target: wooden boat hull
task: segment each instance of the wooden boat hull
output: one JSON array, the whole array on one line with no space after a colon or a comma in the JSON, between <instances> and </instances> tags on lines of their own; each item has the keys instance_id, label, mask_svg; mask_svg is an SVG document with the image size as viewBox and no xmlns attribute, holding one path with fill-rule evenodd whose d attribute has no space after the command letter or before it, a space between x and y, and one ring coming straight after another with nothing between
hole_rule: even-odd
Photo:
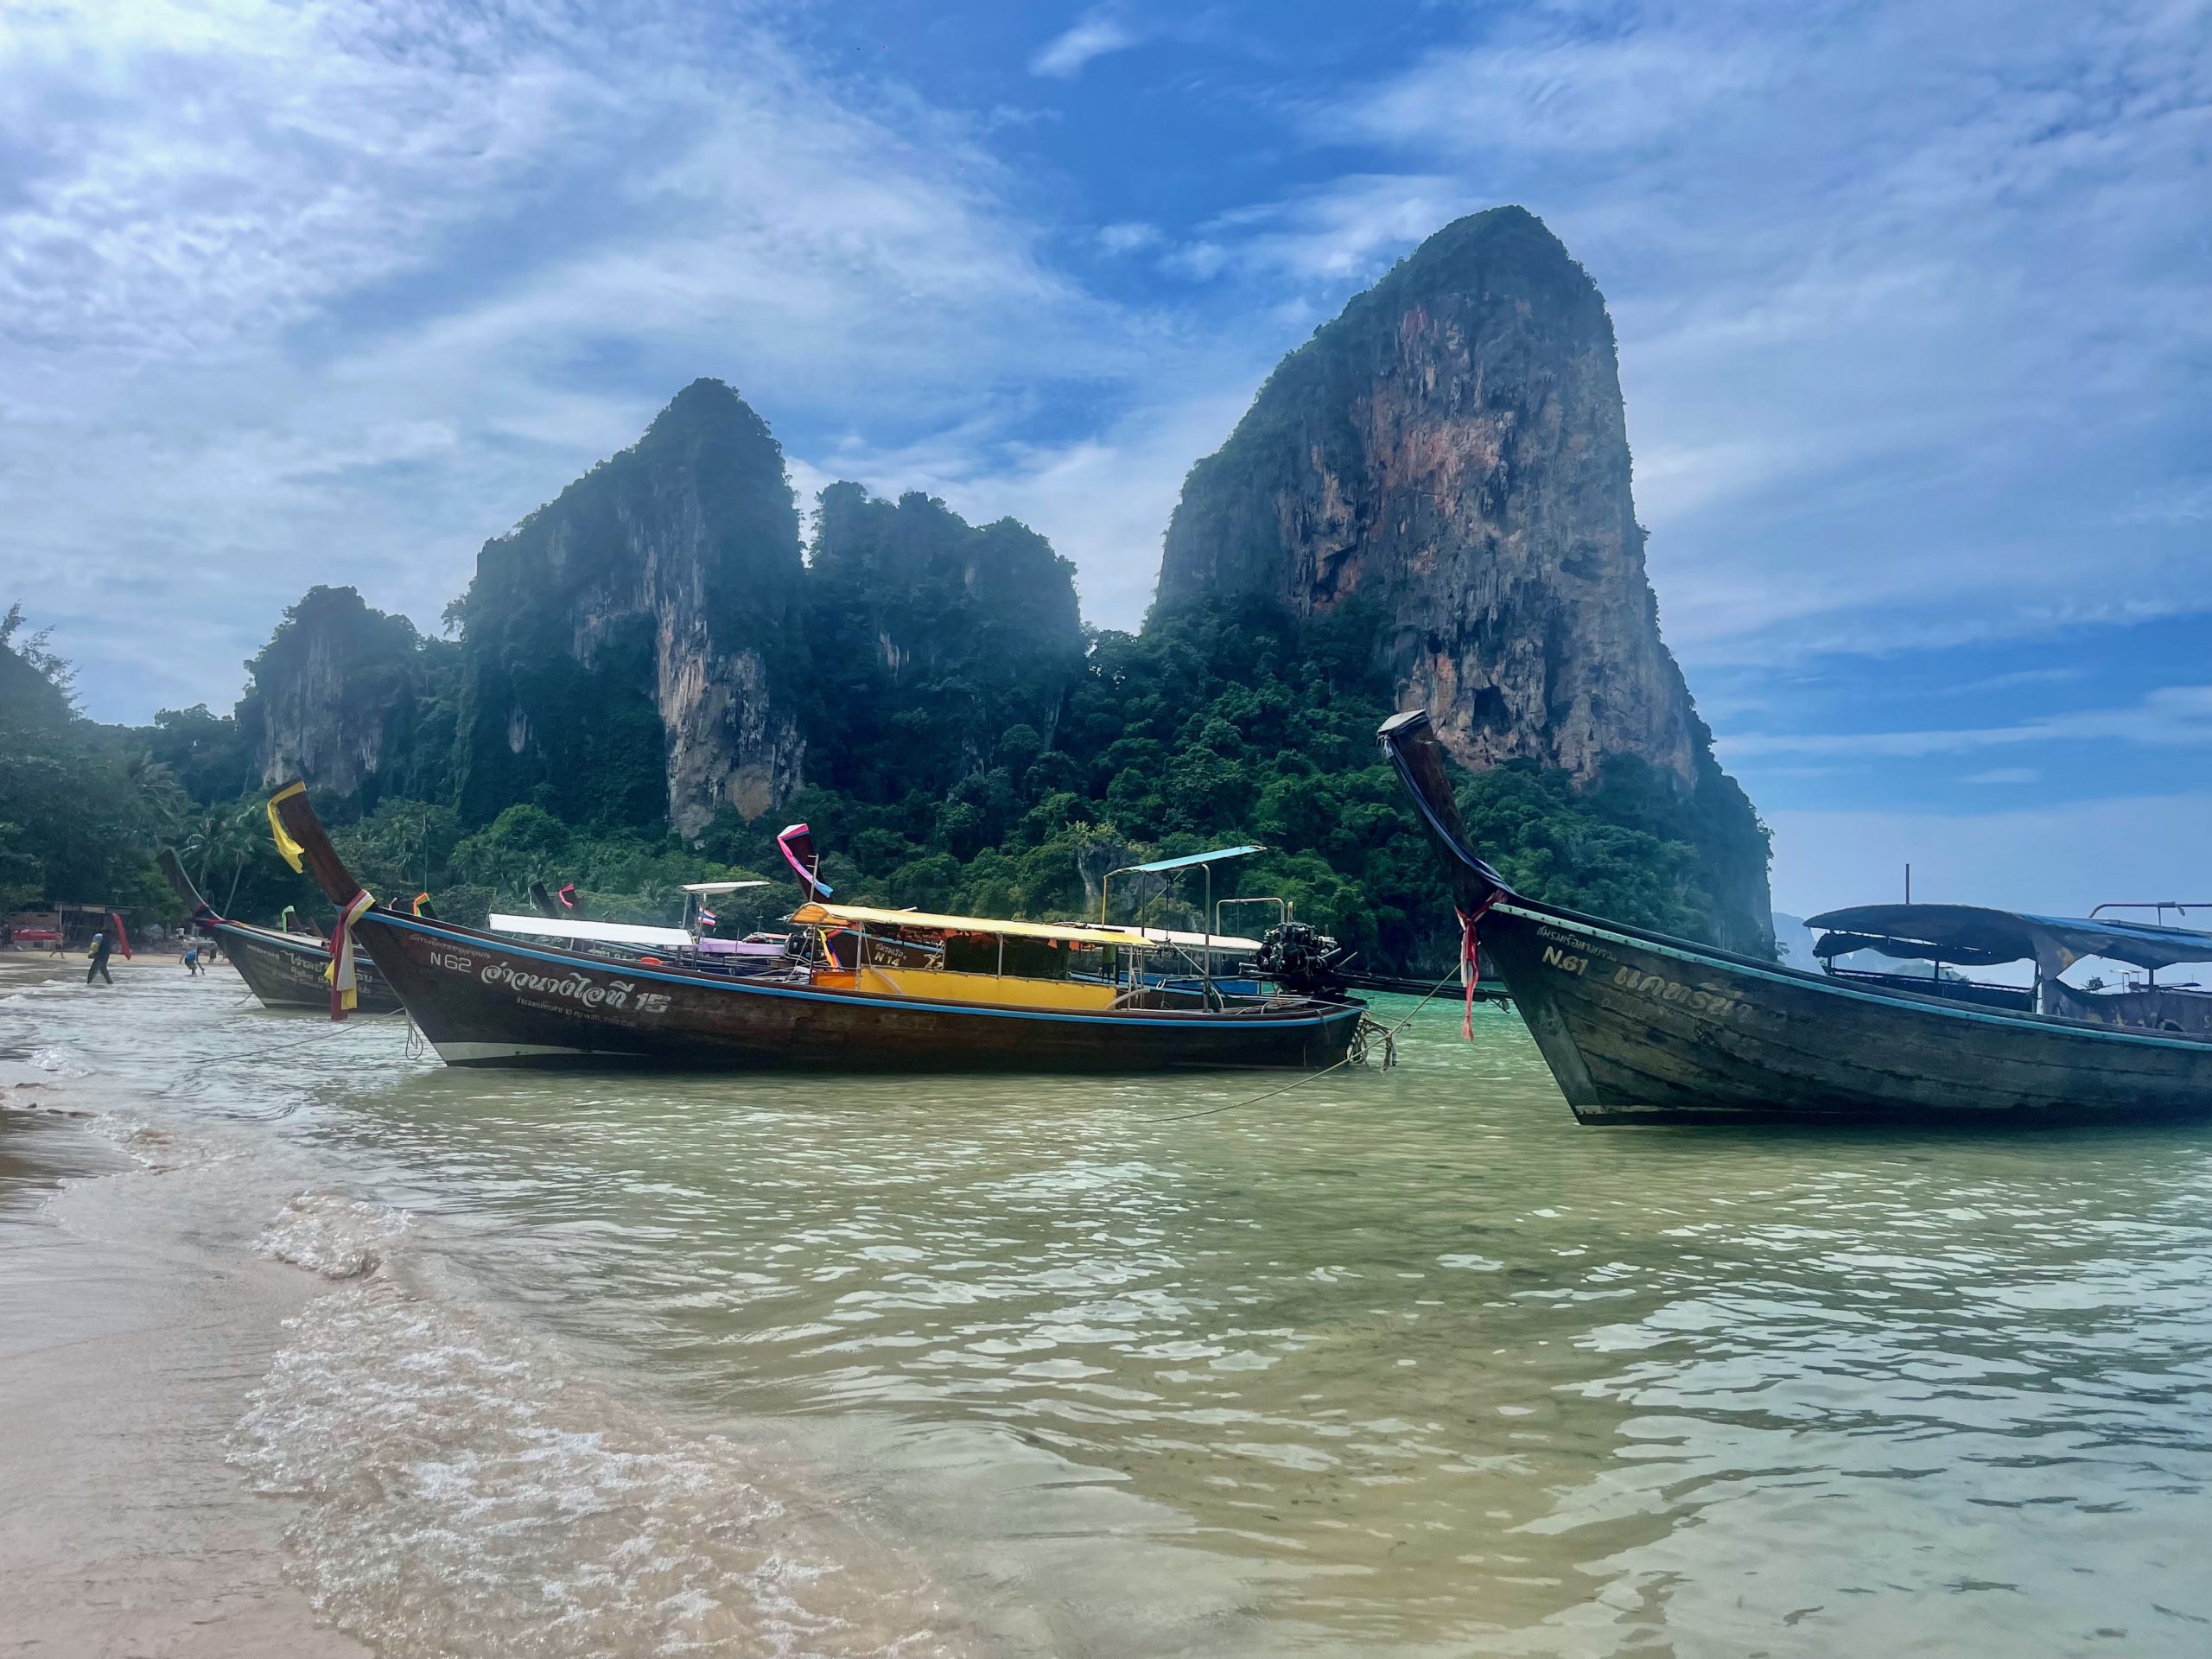
<instances>
[{"instance_id":1,"label":"wooden boat hull","mask_svg":"<svg viewBox=\"0 0 2212 1659\"><path fill-rule=\"evenodd\" d=\"M1381 735L1437 848L1462 916L1477 918L1481 951L1499 970L1570 1107L1583 1122L1773 1121L2012 1124L2132 1121L2212 1115L2212 1041L2006 1010L1797 970L1544 905L1519 896L1466 844L1436 741L1422 714L1396 715Z\"/></svg>"},{"instance_id":2,"label":"wooden boat hull","mask_svg":"<svg viewBox=\"0 0 2212 1659\"><path fill-rule=\"evenodd\" d=\"M257 998L268 1007L329 1009L330 988L324 976L330 961L328 951L319 941L226 921L201 923L216 935L226 954ZM359 1012L376 1014L399 1012L402 1001L374 965L363 963L358 973L357 998Z\"/></svg>"},{"instance_id":3,"label":"wooden boat hull","mask_svg":"<svg viewBox=\"0 0 2212 1659\"><path fill-rule=\"evenodd\" d=\"M1769 967L1515 899L1497 902L1481 921L1481 937L1576 1116L1583 1122L1761 1120L2038 1122L2126 1120L2212 1115L2212 1044L1993 1010L1933 997L1835 985L1817 975Z\"/></svg>"},{"instance_id":4,"label":"wooden boat hull","mask_svg":"<svg viewBox=\"0 0 2212 1659\"><path fill-rule=\"evenodd\" d=\"M508 1066L630 1065L731 1071L778 1069L1133 1072L1171 1068L1320 1067L1344 1059L1363 1011L1357 1003L1227 1014L1033 1010L835 991L748 976L712 976L516 942L442 923L372 909L355 924L356 938L404 1002L416 1025L448 1065Z\"/></svg>"},{"instance_id":5,"label":"wooden boat hull","mask_svg":"<svg viewBox=\"0 0 2212 1659\"><path fill-rule=\"evenodd\" d=\"M200 893L173 849L159 849L156 862L171 887L190 912L191 921L216 935L225 953L258 1001L270 1008L313 1008L328 1012L330 987L324 975L331 961L327 946L319 939L229 920L218 914ZM400 1012L400 1000L380 974L364 963L357 976L357 1008L365 1013Z\"/></svg>"}]
</instances>

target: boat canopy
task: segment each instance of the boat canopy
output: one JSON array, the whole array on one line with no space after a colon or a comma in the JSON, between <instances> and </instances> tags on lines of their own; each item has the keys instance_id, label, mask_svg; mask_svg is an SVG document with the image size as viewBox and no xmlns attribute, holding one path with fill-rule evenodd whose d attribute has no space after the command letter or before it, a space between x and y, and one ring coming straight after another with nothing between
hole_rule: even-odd
<instances>
[{"instance_id":1,"label":"boat canopy","mask_svg":"<svg viewBox=\"0 0 2212 1659\"><path fill-rule=\"evenodd\" d=\"M671 950L689 948L693 943L691 934L682 929L586 921L569 918L494 913L488 918L491 931L534 936L568 938Z\"/></svg>"},{"instance_id":2,"label":"boat canopy","mask_svg":"<svg viewBox=\"0 0 2212 1659\"><path fill-rule=\"evenodd\" d=\"M1218 933L1211 934L1166 929L1146 925L1122 929L1103 924L1082 925L1093 932L1103 927L1109 931L1139 933L1152 944L1192 949L1210 948L1217 952L1239 951L1257 951L1261 947L1261 940Z\"/></svg>"},{"instance_id":3,"label":"boat canopy","mask_svg":"<svg viewBox=\"0 0 2212 1659\"><path fill-rule=\"evenodd\" d=\"M1127 867L1112 872L1116 874L1139 873L1154 874L1174 871L1255 854L1266 850L1258 845L1241 845Z\"/></svg>"},{"instance_id":4,"label":"boat canopy","mask_svg":"<svg viewBox=\"0 0 2212 1659\"><path fill-rule=\"evenodd\" d=\"M681 891L694 894L719 894L745 889L771 886L770 882L764 880L748 880L692 883L683 884Z\"/></svg>"},{"instance_id":5,"label":"boat canopy","mask_svg":"<svg viewBox=\"0 0 2212 1659\"><path fill-rule=\"evenodd\" d=\"M2056 975L2082 957L2097 957L2152 970L2184 963L2212 962L2212 933L2107 920L2044 917L1974 906L1934 904L1888 904L1842 909L1807 918L1807 927L1827 931L1814 944L1815 954L1824 959L1865 949L1897 959L1929 959L1965 967L1988 966L2032 958L2046 974Z\"/></svg>"},{"instance_id":6,"label":"boat canopy","mask_svg":"<svg viewBox=\"0 0 2212 1659\"><path fill-rule=\"evenodd\" d=\"M905 928L938 932L985 934L1093 945L1117 945L1138 949L1151 948L1153 942L1132 931L1095 925L1036 923L906 911L810 903L794 912L791 919L801 925L859 925Z\"/></svg>"}]
</instances>

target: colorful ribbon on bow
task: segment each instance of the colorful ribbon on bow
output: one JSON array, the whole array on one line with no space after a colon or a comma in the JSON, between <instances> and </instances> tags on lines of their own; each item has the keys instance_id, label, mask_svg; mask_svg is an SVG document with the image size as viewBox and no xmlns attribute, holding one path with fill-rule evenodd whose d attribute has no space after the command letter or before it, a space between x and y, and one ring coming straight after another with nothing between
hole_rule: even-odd
<instances>
[{"instance_id":1,"label":"colorful ribbon on bow","mask_svg":"<svg viewBox=\"0 0 2212 1659\"><path fill-rule=\"evenodd\" d=\"M1463 1039L1472 1041L1472 1014L1479 977L1479 950L1477 927L1480 919L1497 901L1500 894L1494 891L1482 901L1471 914L1465 911L1456 911L1462 925L1460 969L1465 993L1463 1020Z\"/></svg>"},{"instance_id":2,"label":"colorful ribbon on bow","mask_svg":"<svg viewBox=\"0 0 2212 1659\"><path fill-rule=\"evenodd\" d=\"M344 1021L347 1013L358 1005L357 948L353 937L353 925L375 902L367 890L361 890L341 911L331 939L331 1017L334 1021Z\"/></svg>"}]
</instances>

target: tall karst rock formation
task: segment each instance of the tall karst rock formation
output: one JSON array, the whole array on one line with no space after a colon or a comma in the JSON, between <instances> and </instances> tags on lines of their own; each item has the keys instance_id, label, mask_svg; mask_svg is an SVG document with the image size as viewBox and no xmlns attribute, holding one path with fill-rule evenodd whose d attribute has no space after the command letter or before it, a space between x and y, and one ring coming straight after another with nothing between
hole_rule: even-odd
<instances>
[{"instance_id":1,"label":"tall karst rock formation","mask_svg":"<svg viewBox=\"0 0 2212 1659\"><path fill-rule=\"evenodd\" d=\"M936 499L910 492L893 502L871 497L859 485L841 481L822 491L809 575L810 637L819 688L811 781L880 799L893 779L925 778L940 791L1000 761L1008 740L1022 750L1050 748L1066 688L1081 673L1085 647L1071 564L1036 532L1009 518L973 527Z\"/></svg>"},{"instance_id":2,"label":"tall karst rock formation","mask_svg":"<svg viewBox=\"0 0 2212 1659\"><path fill-rule=\"evenodd\" d=\"M317 586L287 611L270 642L248 664L250 685L237 710L240 730L266 787L299 778L344 796L371 793L388 777L387 761L396 755L411 758L420 741L419 702L429 650L407 618L372 609L354 588Z\"/></svg>"},{"instance_id":3,"label":"tall karst rock formation","mask_svg":"<svg viewBox=\"0 0 2212 1659\"><path fill-rule=\"evenodd\" d=\"M702 378L681 391L634 447L599 465L509 534L486 543L461 612L464 630L458 753L460 804L466 817L481 822L511 802L537 800L573 822L649 826L663 818L693 834L726 804L753 818L777 804L798 785L805 743L791 696L805 680L799 520L779 446L760 418L727 385Z\"/></svg>"},{"instance_id":4,"label":"tall karst rock formation","mask_svg":"<svg viewBox=\"0 0 2212 1659\"><path fill-rule=\"evenodd\" d=\"M1679 669L1662 639L1630 493L1630 463L1611 325L1596 284L1540 220L1522 208L1503 207L1459 220L1438 232L1277 367L1224 447L1193 468L1167 532L1158 599L1163 611L1200 600L1265 597L1308 619L1361 601L1377 620L1376 650L1402 707L1427 706L1450 753L1478 769L1520 757L1594 783L1614 756L1635 756L1672 780L1713 830L1700 849L1729 917L1726 943L1759 949L1770 935L1764 842L1746 801L1717 766Z\"/></svg>"}]
</instances>

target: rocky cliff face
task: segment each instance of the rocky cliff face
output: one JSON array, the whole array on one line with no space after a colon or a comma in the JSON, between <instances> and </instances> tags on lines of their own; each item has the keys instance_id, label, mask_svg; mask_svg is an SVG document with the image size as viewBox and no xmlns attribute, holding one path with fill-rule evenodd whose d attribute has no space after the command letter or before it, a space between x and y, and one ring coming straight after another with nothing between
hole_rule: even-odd
<instances>
[{"instance_id":1,"label":"rocky cliff face","mask_svg":"<svg viewBox=\"0 0 2212 1659\"><path fill-rule=\"evenodd\" d=\"M860 485L838 482L822 492L808 582L810 655L817 676L817 781L880 798L895 776L905 787L921 776L938 789L1000 762L1007 735L1026 726L1034 736L1013 740L1031 752L1051 747L1065 688L1081 670L1084 646L1071 565L1036 533L1010 518L973 527L934 499L912 492L893 503L868 496Z\"/></svg>"},{"instance_id":2,"label":"rocky cliff face","mask_svg":"<svg viewBox=\"0 0 2212 1659\"><path fill-rule=\"evenodd\" d=\"M1209 599L1266 597L1308 619L1359 602L1377 622L1376 651L1403 706L1427 706L1449 751L1471 767L1521 757L1594 784L1612 756L1637 756L1704 802L1713 822L1708 878L1728 889L1729 943L1758 948L1768 938L1764 842L1740 791L1718 771L1679 669L1661 639L1630 493L1630 466L1611 327L1599 289L1541 221L1510 207L1469 217L1440 231L1279 366L1224 448L1193 468L1166 535L1159 601L1163 610Z\"/></svg>"},{"instance_id":3,"label":"rocky cliff face","mask_svg":"<svg viewBox=\"0 0 2212 1659\"><path fill-rule=\"evenodd\" d=\"M517 800L537 800L573 822L648 826L664 816L683 834L696 833L726 804L752 819L770 810L798 785L804 751L799 718L784 698L804 677L799 525L779 447L761 419L726 385L701 379L682 391L634 447L596 467L510 534L486 543L461 612L465 632L459 743L461 806L480 820Z\"/></svg>"},{"instance_id":4,"label":"rocky cliff face","mask_svg":"<svg viewBox=\"0 0 2212 1659\"><path fill-rule=\"evenodd\" d=\"M368 607L355 588L315 587L289 610L268 645L248 664L251 683L238 710L242 734L251 744L263 784L271 787L296 779L341 795L358 795L377 777L391 749L405 745L422 676L422 642L410 620Z\"/></svg>"}]
</instances>

